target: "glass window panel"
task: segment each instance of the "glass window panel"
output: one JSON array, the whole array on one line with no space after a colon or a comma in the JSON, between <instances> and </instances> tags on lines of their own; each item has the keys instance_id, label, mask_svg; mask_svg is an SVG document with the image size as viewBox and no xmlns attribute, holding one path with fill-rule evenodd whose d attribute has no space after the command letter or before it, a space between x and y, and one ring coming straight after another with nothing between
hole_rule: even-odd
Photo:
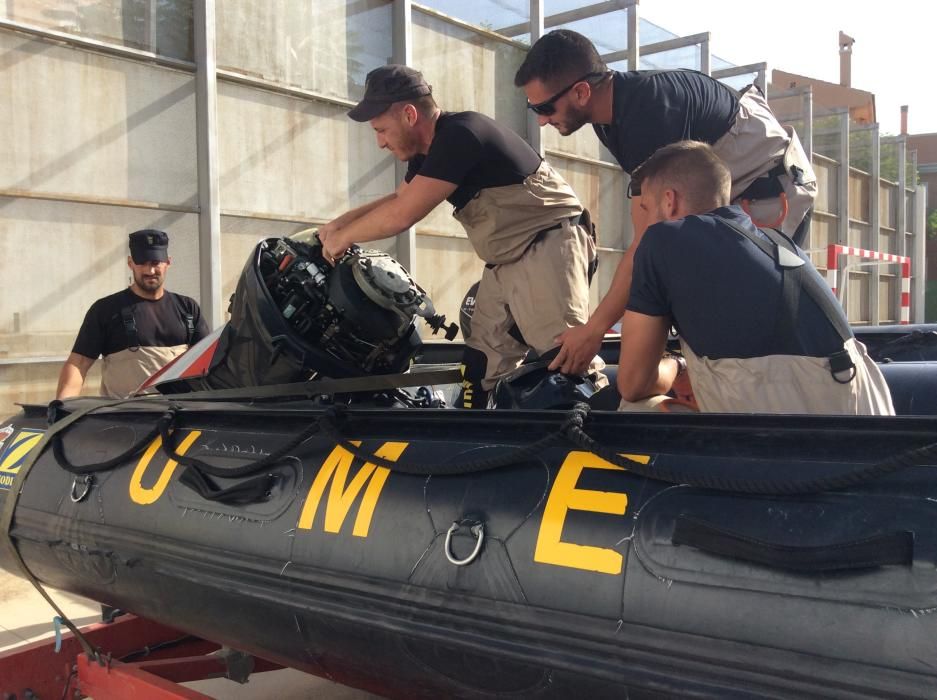
<instances>
[{"instance_id":1,"label":"glass window panel","mask_svg":"<svg viewBox=\"0 0 937 700\"><path fill-rule=\"evenodd\" d=\"M0 188L143 201L182 206L196 206L197 165L195 161L195 108L193 75L142 63L75 50L38 39L0 32L0 48L7 60L7 68L0 73L0 84L6 97L0 110L0 131L17 137L0 140Z\"/></svg>"},{"instance_id":2,"label":"glass window panel","mask_svg":"<svg viewBox=\"0 0 937 700\"><path fill-rule=\"evenodd\" d=\"M524 50L513 44L465 28L435 16L415 10L413 14L413 64L433 87L434 96L442 109L449 111L475 110L489 116L523 136L527 130L526 101L522 91L514 86L514 76L525 56Z\"/></svg>"},{"instance_id":3,"label":"glass window panel","mask_svg":"<svg viewBox=\"0 0 937 700\"><path fill-rule=\"evenodd\" d=\"M488 30L495 31L502 28L529 21L529 10L530 4L528 0L478 0L468 3L463 0L423 0L419 4L457 19L470 23Z\"/></svg>"},{"instance_id":4,"label":"glass window panel","mask_svg":"<svg viewBox=\"0 0 937 700\"><path fill-rule=\"evenodd\" d=\"M357 101L363 94L366 74L375 67L388 63L392 54L391 4L383 0L319 0L315 2L234 0L216 3L217 39L217 59L219 67L318 92L322 94Z\"/></svg>"},{"instance_id":5,"label":"glass window panel","mask_svg":"<svg viewBox=\"0 0 937 700\"><path fill-rule=\"evenodd\" d=\"M139 49L178 59L193 60L193 0L25 0L5 3L0 9L0 17L11 20Z\"/></svg>"},{"instance_id":6,"label":"glass window panel","mask_svg":"<svg viewBox=\"0 0 937 700\"><path fill-rule=\"evenodd\" d=\"M249 214L277 215L285 218L328 220L349 209L392 193L396 186L394 160L378 148L370 126L349 120L344 107L319 101L304 100L236 84L220 83L218 96L220 202L223 210Z\"/></svg>"}]
</instances>

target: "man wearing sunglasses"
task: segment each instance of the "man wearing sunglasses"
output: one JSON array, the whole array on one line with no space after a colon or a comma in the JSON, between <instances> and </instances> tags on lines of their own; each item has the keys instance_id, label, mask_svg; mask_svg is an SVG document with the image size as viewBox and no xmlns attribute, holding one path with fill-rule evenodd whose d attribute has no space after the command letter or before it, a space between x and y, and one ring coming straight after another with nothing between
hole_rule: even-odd
<instances>
[{"instance_id":1,"label":"man wearing sunglasses","mask_svg":"<svg viewBox=\"0 0 937 700\"><path fill-rule=\"evenodd\" d=\"M588 318L589 269L597 254L587 214L570 186L520 136L478 112L441 112L420 72L406 66L388 65L376 69L367 75L364 99L348 113L352 120L371 123L379 146L408 164L408 172L396 192L339 216L318 230L326 255L333 260L342 256L350 245L393 237L423 219L440 203L448 200L477 254L486 263L476 297L470 336L466 339L463 388L457 406L465 408L486 408L489 393L499 376L517 367L531 348L541 356L556 347L555 338L571 326L583 324Z\"/></svg>"},{"instance_id":2,"label":"man wearing sunglasses","mask_svg":"<svg viewBox=\"0 0 937 700\"><path fill-rule=\"evenodd\" d=\"M534 43L515 77L515 84L525 90L529 109L536 113L541 126L551 125L563 135L572 134L586 124L592 124L595 133L629 175L661 146L689 139L711 144L732 175L731 201L741 204L760 225L780 228L798 243L803 242L816 188L814 173L794 131L780 126L757 87L738 92L700 72L688 70L633 71L625 72L609 71L594 46L585 36L569 30L554 30ZM621 318L628 300L634 252L643 230L635 229L633 242L619 264L608 291L587 324L564 333L560 340L563 346L551 366L567 372L580 371L599 348L605 331ZM641 193L630 187L628 197L639 197Z\"/></svg>"}]
</instances>

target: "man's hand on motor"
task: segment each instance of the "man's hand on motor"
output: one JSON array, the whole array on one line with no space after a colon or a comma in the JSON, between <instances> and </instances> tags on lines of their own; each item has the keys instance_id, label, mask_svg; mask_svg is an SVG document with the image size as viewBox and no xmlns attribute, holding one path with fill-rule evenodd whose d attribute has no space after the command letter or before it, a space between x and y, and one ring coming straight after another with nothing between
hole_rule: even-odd
<instances>
[{"instance_id":1,"label":"man's hand on motor","mask_svg":"<svg viewBox=\"0 0 937 700\"><path fill-rule=\"evenodd\" d=\"M568 374L580 374L584 373L600 349L604 333L598 335L587 325L572 327L557 337L556 342L561 345L560 351L549 367L550 371L558 369L562 372Z\"/></svg>"},{"instance_id":2,"label":"man's hand on motor","mask_svg":"<svg viewBox=\"0 0 937 700\"><path fill-rule=\"evenodd\" d=\"M323 248L323 257L332 265L346 253L350 245L345 241L341 231L336 227L329 229L331 223L319 229L319 238Z\"/></svg>"}]
</instances>

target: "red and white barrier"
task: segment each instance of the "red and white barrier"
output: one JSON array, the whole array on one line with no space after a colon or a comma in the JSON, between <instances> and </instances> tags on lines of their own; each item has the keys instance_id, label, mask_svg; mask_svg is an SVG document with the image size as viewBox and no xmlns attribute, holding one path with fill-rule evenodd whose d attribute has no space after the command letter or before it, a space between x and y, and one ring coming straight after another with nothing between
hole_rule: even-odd
<instances>
[{"instance_id":1,"label":"red and white barrier","mask_svg":"<svg viewBox=\"0 0 937 700\"><path fill-rule=\"evenodd\" d=\"M839 255L849 255L884 262L901 263L901 279L900 324L909 324L910 318L910 277L911 261L910 257L836 244L829 244L827 251L827 280L835 296L838 288Z\"/></svg>"}]
</instances>

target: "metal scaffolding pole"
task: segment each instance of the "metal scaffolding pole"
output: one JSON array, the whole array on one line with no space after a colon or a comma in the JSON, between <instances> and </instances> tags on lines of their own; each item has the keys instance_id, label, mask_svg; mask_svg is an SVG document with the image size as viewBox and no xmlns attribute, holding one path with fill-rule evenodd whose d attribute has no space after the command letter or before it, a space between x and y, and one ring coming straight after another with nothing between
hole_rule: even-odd
<instances>
[{"instance_id":1,"label":"metal scaffolding pole","mask_svg":"<svg viewBox=\"0 0 937 700\"><path fill-rule=\"evenodd\" d=\"M926 277L926 206L928 195L928 186L925 182L916 187L915 206L915 213L918 234L914 239L913 251L911 253L912 294L911 299L911 323L922 323L926 321L925 315Z\"/></svg>"},{"instance_id":2,"label":"metal scaffolding pole","mask_svg":"<svg viewBox=\"0 0 937 700\"><path fill-rule=\"evenodd\" d=\"M199 219L199 247L200 303L203 315L211 329L221 325L224 320L221 285L221 246L217 128L217 84L215 43L215 0L196 0L194 7L194 38L196 73L196 118Z\"/></svg>"},{"instance_id":3,"label":"metal scaffolding pole","mask_svg":"<svg viewBox=\"0 0 937 700\"><path fill-rule=\"evenodd\" d=\"M392 12L392 63L406 65L412 65L412 5L411 0L394 0ZM396 256L399 261L413 276L417 276L416 261L415 228L411 227L398 235L396 241ZM407 169L407 164L398 160L395 164L396 181L400 183L404 179Z\"/></svg>"},{"instance_id":4,"label":"metal scaffolding pole","mask_svg":"<svg viewBox=\"0 0 937 700\"><path fill-rule=\"evenodd\" d=\"M807 156L808 162L812 163L813 153L813 92L811 86L807 86L804 90L802 96L802 117L803 121L802 132L800 135L801 141Z\"/></svg>"},{"instance_id":5,"label":"metal scaffolding pole","mask_svg":"<svg viewBox=\"0 0 937 700\"><path fill-rule=\"evenodd\" d=\"M871 250L881 250L880 232L881 222L880 204L881 178L881 145L880 128L877 123L872 125L871 134L871 162L870 185L870 228L867 248ZM880 268L876 267L871 270L870 279L870 324L879 326L881 322L881 313L879 296L880 278Z\"/></svg>"},{"instance_id":6,"label":"metal scaffolding pole","mask_svg":"<svg viewBox=\"0 0 937 700\"><path fill-rule=\"evenodd\" d=\"M627 8L628 18L628 48L627 50L628 70L638 70L640 67L640 38L639 27L638 6L636 2L635 4Z\"/></svg>"},{"instance_id":7,"label":"metal scaffolding pole","mask_svg":"<svg viewBox=\"0 0 937 700\"><path fill-rule=\"evenodd\" d=\"M530 0L529 7L529 25L530 41L532 46L545 32L543 0ZM527 110L527 139L531 146L542 156L544 155L541 133L541 128L539 124L537 115L532 110Z\"/></svg>"}]
</instances>

